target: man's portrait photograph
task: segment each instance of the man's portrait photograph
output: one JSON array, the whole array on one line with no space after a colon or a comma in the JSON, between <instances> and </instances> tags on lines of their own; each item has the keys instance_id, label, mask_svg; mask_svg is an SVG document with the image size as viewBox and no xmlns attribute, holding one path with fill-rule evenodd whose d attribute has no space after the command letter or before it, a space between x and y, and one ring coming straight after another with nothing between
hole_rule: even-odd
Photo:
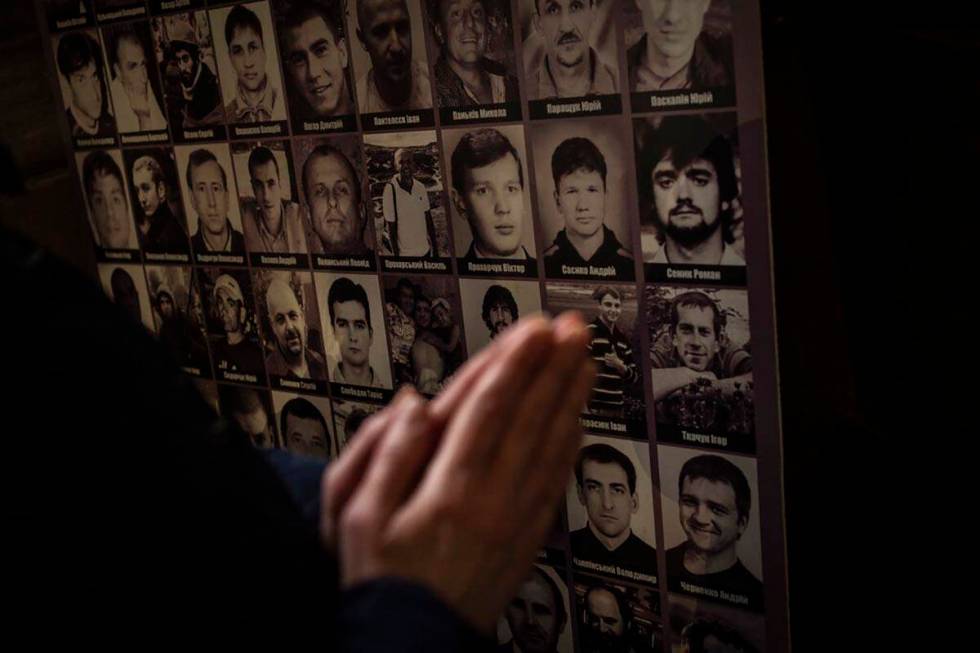
<instances>
[{"instance_id":1,"label":"man's portrait photograph","mask_svg":"<svg viewBox=\"0 0 980 653\"><path fill-rule=\"evenodd\" d=\"M765 650L766 634L766 624L764 615L750 613L732 606L704 600L690 595L671 594L669 604L669 619L672 631L675 635L671 653L686 653L690 651L724 651L728 653L761 653Z\"/></svg>"},{"instance_id":2,"label":"man's portrait photograph","mask_svg":"<svg viewBox=\"0 0 980 653\"><path fill-rule=\"evenodd\" d=\"M107 146L115 145L117 129L109 91L108 77L103 47L94 28L53 36L52 41L65 115L74 145L78 147Z\"/></svg>"},{"instance_id":3,"label":"man's portrait photograph","mask_svg":"<svg viewBox=\"0 0 980 653\"><path fill-rule=\"evenodd\" d=\"M153 316L150 297L143 271L143 266L135 264L99 263L98 268L98 274L105 294L118 306L136 323L141 324L153 334L157 331Z\"/></svg>"},{"instance_id":4,"label":"man's portrait photograph","mask_svg":"<svg viewBox=\"0 0 980 653\"><path fill-rule=\"evenodd\" d=\"M212 27L226 120L229 126L259 123L284 122L287 116L274 29L268 2L241 3L210 10L209 14ZM280 134L285 135L285 128Z\"/></svg>"},{"instance_id":5,"label":"man's portrait photograph","mask_svg":"<svg viewBox=\"0 0 980 653\"><path fill-rule=\"evenodd\" d=\"M216 377L221 380L258 385L266 385L265 356L260 334L260 316L256 310L251 281L247 271L242 269L196 268L205 312L208 338Z\"/></svg>"},{"instance_id":6,"label":"man's portrait photograph","mask_svg":"<svg viewBox=\"0 0 980 653\"><path fill-rule=\"evenodd\" d=\"M117 129L120 134L156 132L158 137L153 140L166 140L167 121L164 112L163 93L148 21L103 26L102 33L108 70L108 85L111 93Z\"/></svg>"},{"instance_id":7,"label":"man's portrait photograph","mask_svg":"<svg viewBox=\"0 0 980 653\"><path fill-rule=\"evenodd\" d=\"M278 434L271 396L269 390L218 383L218 392L221 415L236 424L246 435L253 446L258 449L278 449L283 448Z\"/></svg>"},{"instance_id":8,"label":"man's portrait photograph","mask_svg":"<svg viewBox=\"0 0 980 653\"><path fill-rule=\"evenodd\" d=\"M309 252L313 257L314 268L373 270L376 268L374 223L369 219L369 206L360 135L344 134L315 138L293 139L293 148L296 174Z\"/></svg>"},{"instance_id":9,"label":"man's portrait photograph","mask_svg":"<svg viewBox=\"0 0 980 653\"><path fill-rule=\"evenodd\" d=\"M263 344L266 370L275 387L308 391L326 392L327 367L323 352L322 335L319 326L318 304L311 272L257 268L252 271L253 287L255 291L259 330Z\"/></svg>"},{"instance_id":10,"label":"man's portrait photograph","mask_svg":"<svg viewBox=\"0 0 980 653\"><path fill-rule=\"evenodd\" d=\"M364 142L369 188L375 231L379 236L379 253L382 257L446 259L451 256L447 211L444 202L444 175L441 166L435 131L417 131L365 135ZM446 264L444 271L451 269Z\"/></svg>"},{"instance_id":11,"label":"man's portrait photograph","mask_svg":"<svg viewBox=\"0 0 980 653\"><path fill-rule=\"evenodd\" d=\"M350 443L365 420L376 412L382 409L382 405L364 402L334 398L331 402L334 422L334 432L336 436L338 456Z\"/></svg>"},{"instance_id":12,"label":"man's portrait photograph","mask_svg":"<svg viewBox=\"0 0 980 653\"><path fill-rule=\"evenodd\" d=\"M347 0L347 19L348 33L352 35L350 46L353 69L355 77L358 108L361 114L416 111L430 109L433 105L433 91L426 51L422 10L418 0Z\"/></svg>"},{"instance_id":13,"label":"man's portrait photograph","mask_svg":"<svg viewBox=\"0 0 980 653\"><path fill-rule=\"evenodd\" d=\"M479 279L459 278L466 341L472 354L486 346L519 319L541 313L541 304L539 285L537 281L519 281L508 279Z\"/></svg>"},{"instance_id":14,"label":"man's portrait photograph","mask_svg":"<svg viewBox=\"0 0 980 653\"><path fill-rule=\"evenodd\" d=\"M569 534L573 566L592 573L607 575L650 586L657 585L653 492L650 468L649 445L643 442L586 434L575 465L573 478L566 495Z\"/></svg>"},{"instance_id":15,"label":"man's portrait photograph","mask_svg":"<svg viewBox=\"0 0 980 653\"><path fill-rule=\"evenodd\" d=\"M96 247L101 250L130 251L139 250L138 240L131 213L131 204L123 172L124 162L120 150L95 150L75 154L89 221Z\"/></svg>"},{"instance_id":16,"label":"man's portrait photograph","mask_svg":"<svg viewBox=\"0 0 980 653\"><path fill-rule=\"evenodd\" d=\"M535 564L498 621L496 632L499 653L574 653L572 618L567 587L562 571L547 565Z\"/></svg>"},{"instance_id":17,"label":"man's portrait photograph","mask_svg":"<svg viewBox=\"0 0 980 653\"><path fill-rule=\"evenodd\" d=\"M342 0L273 0L273 7L279 39L279 47L292 126L294 133L321 133L353 128L355 124L349 117L356 113L354 98L355 90L350 62L350 41L345 24Z\"/></svg>"},{"instance_id":18,"label":"man's portrait photograph","mask_svg":"<svg viewBox=\"0 0 980 653\"><path fill-rule=\"evenodd\" d=\"M336 450L330 426L332 419L329 399L325 398L277 391L272 391L272 401L275 417L283 449L299 456L324 460L333 460L336 456Z\"/></svg>"},{"instance_id":19,"label":"man's portrait photograph","mask_svg":"<svg viewBox=\"0 0 980 653\"><path fill-rule=\"evenodd\" d=\"M162 261L172 262L176 260L189 263L189 237L183 203L181 197L181 182L173 150L168 147L123 149L124 170L129 181L129 193L137 234L147 262ZM180 255L180 259L174 259L173 255Z\"/></svg>"},{"instance_id":20,"label":"man's portrait photograph","mask_svg":"<svg viewBox=\"0 0 980 653\"><path fill-rule=\"evenodd\" d=\"M578 623L578 644L580 653L659 653L663 651L663 627L660 614L660 596L657 591L583 574L575 574L574 585Z\"/></svg>"},{"instance_id":21,"label":"man's portrait photograph","mask_svg":"<svg viewBox=\"0 0 980 653\"><path fill-rule=\"evenodd\" d=\"M244 264L245 244L238 194L229 146L223 143L175 146L178 169L182 175L184 207L191 238L191 245L200 262L209 262L201 256L228 255L241 258L240 264Z\"/></svg>"},{"instance_id":22,"label":"man's portrait photograph","mask_svg":"<svg viewBox=\"0 0 980 653\"><path fill-rule=\"evenodd\" d=\"M168 120L175 140L194 140L225 137L225 116L211 27L206 11L196 11L151 18L150 25L156 58L164 88Z\"/></svg>"},{"instance_id":23,"label":"man's portrait photograph","mask_svg":"<svg viewBox=\"0 0 980 653\"><path fill-rule=\"evenodd\" d=\"M699 105L720 106L734 103L733 22L732 0L690 0L683 2L668 0L624 0L621 4L623 13L625 45L627 49L628 85L631 92L647 105L635 104L636 110L651 110L647 94L711 93L711 101Z\"/></svg>"},{"instance_id":24,"label":"man's portrait photograph","mask_svg":"<svg viewBox=\"0 0 980 653\"><path fill-rule=\"evenodd\" d=\"M449 191L455 249L460 267L460 275L537 276L537 265L524 133L521 125L465 128L443 131L444 161L448 162Z\"/></svg>"},{"instance_id":25,"label":"man's portrait photograph","mask_svg":"<svg viewBox=\"0 0 980 653\"><path fill-rule=\"evenodd\" d=\"M281 254L307 254L305 217L297 197L295 180L288 142L279 140L255 142L234 142L230 145L239 195L243 231L246 247L250 253ZM253 263L262 265L262 257L253 257ZM299 262L305 262L305 258L299 258Z\"/></svg>"},{"instance_id":26,"label":"man's portrait photograph","mask_svg":"<svg viewBox=\"0 0 980 653\"><path fill-rule=\"evenodd\" d=\"M150 300L158 337L184 372L197 377L212 377L206 340L206 322L201 295L197 282L198 272L190 266L148 265L146 271Z\"/></svg>"},{"instance_id":27,"label":"man's portrait photograph","mask_svg":"<svg viewBox=\"0 0 980 653\"><path fill-rule=\"evenodd\" d=\"M315 277L316 293L330 383L390 390L393 387L384 324L384 307L377 276L345 273L316 272Z\"/></svg>"},{"instance_id":28,"label":"man's portrait photograph","mask_svg":"<svg viewBox=\"0 0 980 653\"><path fill-rule=\"evenodd\" d=\"M434 82L437 105L442 109L519 103L520 99L516 72L518 63L514 48L514 27L509 3L502 0L423 0L429 25L428 35L433 51L438 53L434 68ZM452 112L443 112L443 116L452 118Z\"/></svg>"},{"instance_id":29,"label":"man's portrait photograph","mask_svg":"<svg viewBox=\"0 0 980 653\"><path fill-rule=\"evenodd\" d=\"M603 280L631 280L636 277L632 241L632 202L627 201L626 162L630 144L621 136L618 121L597 118L584 121L559 121L536 125L531 132L530 144L535 154L538 217L545 239L542 243L545 273L548 278L587 278Z\"/></svg>"},{"instance_id":30,"label":"man's portrait photograph","mask_svg":"<svg viewBox=\"0 0 980 653\"><path fill-rule=\"evenodd\" d=\"M653 286L645 287L647 322L650 333L650 357L653 394L659 441L680 442L681 430L705 436L694 444L747 453L755 452L754 391L747 290Z\"/></svg>"},{"instance_id":31,"label":"man's portrait photograph","mask_svg":"<svg viewBox=\"0 0 980 653\"><path fill-rule=\"evenodd\" d=\"M735 113L658 116L634 120L634 137L643 259L655 280L666 280L667 266L696 266L700 268L714 268L723 274L721 281L729 282L736 279L732 272L741 272L736 278L744 285L745 248Z\"/></svg>"},{"instance_id":32,"label":"man's portrait photograph","mask_svg":"<svg viewBox=\"0 0 980 653\"><path fill-rule=\"evenodd\" d=\"M757 612L763 609L763 595L758 486L755 459L743 456L702 452L692 449L660 445L658 453L668 588L672 592L704 596L704 590L712 591L714 601Z\"/></svg>"}]
</instances>

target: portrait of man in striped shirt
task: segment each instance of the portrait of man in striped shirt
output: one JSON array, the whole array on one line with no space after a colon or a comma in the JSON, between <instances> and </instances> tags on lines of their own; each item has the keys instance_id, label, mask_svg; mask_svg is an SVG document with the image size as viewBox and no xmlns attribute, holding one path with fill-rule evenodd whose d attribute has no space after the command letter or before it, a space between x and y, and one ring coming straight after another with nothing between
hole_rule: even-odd
<instances>
[{"instance_id":1,"label":"portrait of man in striped shirt","mask_svg":"<svg viewBox=\"0 0 980 653\"><path fill-rule=\"evenodd\" d=\"M591 337L589 348L592 356L597 365L598 373L594 390L588 406L591 413L610 417L623 418L625 410L624 396L626 389L638 380L638 370L634 360L630 336L624 332L618 324L622 311L622 295L615 287L603 285L597 288L591 297L598 303L599 315L588 325Z\"/></svg>"}]
</instances>

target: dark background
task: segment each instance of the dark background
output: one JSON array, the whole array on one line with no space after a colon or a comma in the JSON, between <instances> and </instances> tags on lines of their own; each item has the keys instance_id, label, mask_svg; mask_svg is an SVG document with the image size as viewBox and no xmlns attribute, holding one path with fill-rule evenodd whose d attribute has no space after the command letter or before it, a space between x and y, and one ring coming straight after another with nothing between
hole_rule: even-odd
<instances>
[{"instance_id":1,"label":"dark background","mask_svg":"<svg viewBox=\"0 0 980 653\"><path fill-rule=\"evenodd\" d=\"M794 650L918 650L910 638L922 618L922 602L935 595L924 586L930 572L962 569L926 555L920 544L923 539L944 539L942 519L924 501L927 462L918 455L932 447L954 458L958 435L977 429L974 423L961 432L942 430L959 400L962 373L972 371L966 356L975 349L973 318L966 317L977 295L957 289L976 277L973 227L980 215L977 198L980 146L980 36L970 3L935 3L906 10L893 3L873 1L840 4L762 0L773 245L781 385L792 638ZM0 224L25 233L94 277L95 260L79 192L63 148L58 99L53 95L31 0L7 2L0 31Z\"/></svg>"}]
</instances>

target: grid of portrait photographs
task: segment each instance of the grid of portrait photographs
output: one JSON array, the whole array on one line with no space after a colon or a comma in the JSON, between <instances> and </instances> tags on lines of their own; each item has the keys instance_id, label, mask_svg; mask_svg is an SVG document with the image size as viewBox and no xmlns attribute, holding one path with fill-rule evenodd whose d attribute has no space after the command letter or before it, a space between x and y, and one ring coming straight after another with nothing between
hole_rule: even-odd
<instances>
[{"instance_id":1,"label":"grid of portrait photographs","mask_svg":"<svg viewBox=\"0 0 980 653\"><path fill-rule=\"evenodd\" d=\"M771 313L757 297L769 291L765 164L759 131L745 131L744 121L759 115L758 87L735 88L758 72L759 62L737 53L738 33L757 18L726 0L208 0L39 0L45 16L64 120L106 293L164 344L215 410L239 424L254 444L332 460L356 437L359 426L407 384L433 397L471 357L523 316L575 310L587 323L598 380L580 418L585 435L574 474L538 562L498 624L499 650L555 652L709 650L708 640L745 652L765 649L771 600L784 595L763 590L763 525L781 524L780 488L758 486L778 462L778 424L760 418L776 402L773 370L758 390L753 378L753 351L772 361Z\"/></svg>"}]
</instances>

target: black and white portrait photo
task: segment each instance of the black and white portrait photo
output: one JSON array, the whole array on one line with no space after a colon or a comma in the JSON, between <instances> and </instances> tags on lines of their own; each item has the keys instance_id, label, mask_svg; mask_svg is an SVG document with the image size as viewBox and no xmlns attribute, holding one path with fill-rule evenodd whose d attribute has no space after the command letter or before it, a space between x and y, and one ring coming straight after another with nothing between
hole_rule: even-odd
<instances>
[{"instance_id":1,"label":"black and white portrait photo","mask_svg":"<svg viewBox=\"0 0 980 653\"><path fill-rule=\"evenodd\" d=\"M461 275L537 276L537 263L523 129L520 125L491 127L477 127L443 131L444 160L449 162L449 190L455 248Z\"/></svg>"},{"instance_id":2,"label":"black and white portrait photo","mask_svg":"<svg viewBox=\"0 0 980 653\"><path fill-rule=\"evenodd\" d=\"M106 263L98 265L98 273L104 292L117 306L121 308L134 323L142 324L148 331L155 332L156 328L153 318L150 298L142 266L135 264L122 264Z\"/></svg>"},{"instance_id":3,"label":"black and white portrait photo","mask_svg":"<svg viewBox=\"0 0 980 653\"><path fill-rule=\"evenodd\" d=\"M650 586L657 584L657 569L652 482L651 478L649 448L648 443L586 434L574 468L574 478L567 492L568 525L573 565L577 568Z\"/></svg>"},{"instance_id":4,"label":"black and white portrait photo","mask_svg":"<svg viewBox=\"0 0 980 653\"><path fill-rule=\"evenodd\" d=\"M338 454L348 446L365 420L376 412L382 409L383 405L359 401L334 398L331 402L334 422L334 432L336 436Z\"/></svg>"},{"instance_id":5,"label":"black and white portrait photo","mask_svg":"<svg viewBox=\"0 0 980 653\"><path fill-rule=\"evenodd\" d=\"M618 123L600 119L586 121L557 122L535 125L530 140L535 156L538 215L541 229L547 239L543 255L546 276L550 278L586 278L616 280L632 280L635 276L631 229L633 208L627 200L626 167L624 158L629 146L620 133Z\"/></svg>"},{"instance_id":6,"label":"black and white portrait photo","mask_svg":"<svg viewBox=\"0 0 980 653\"><path fill-rule=\"evenodd\" d=\"M464 319L465 337L471 354L476 353L518 320L541 312L541 303L539 285L536 281L519 281L507 279L473 279L461 278L459 282Z\"/></svg>"},{"instance_id":7,"label":"black and white portrait photo","mask_svg":"<svg viewBox=\"0 0 980 653\"><path fill-rule=\"evenodd\" d=\"M578 641L580 653L661 653L663 649L663 628L660 618L660 595L654 590L630 585L616 581L605 580L583 574L576 574L574 578L579 637Z\"/></svg>"},{"instance_id":8,"label":"black and white portrait photo","mask_svg":"<svg viewBox=\"0 0 980 653\"><path fill-rule=\"evenodd\" d=\"M97 33L94 29L66 33L52 37L55 59L65 115L74 145L78 148L89 147L110 147L116 144L116 123L110 98L104 52Z\"/></svg>"},{"instance_id":9,"label":"black and white portrait photo","mask_svg":"<svg viewBox=\"0 0 980 653\"><path fill-rule=\"evenodd\" d=\"M645 302L650 338L651 375L659 440L750 453L755 452L754 388L747 294L746 290L672 287L647 285Z\"/></svg>"},{"instance_id":10,"label":"black and white portrait photo","mask_svg":"<svg viewBox=\"0 0 980 653\"><path fill-rule=\"evenodd\" d=\"M282 447L277 431L270 392L262 389L218 383L218 392L221 415L236 424L245 434L256 449L278 449Z\"/></svg>"},{"instance_id":11,"label":"black and white portrait photo","mask_svg":"<svg viewBox=\"0 0 980 653\"><path fill-rule=\"evenodd\" d=\"M272 391L272 401L277 425L283 449L299 456L328 460L335 458L336 451L330 425L332 419L329 399L277 391Z\"/></svg>"},{"instance_id":12,"label":"black and white portrait photo","mask_svg":"<svg viewBox=\"0 0 980 653\"><path fill-rule=\"evenodd\" d=\"M113 260L135 261L138 257L138 240L131 213L131 205L123 172L123 159L120 150L95 150L76 153L76 159L89 221L95 244L103 256L111 253Z\"/></svg>"},{"instance_id":13,"label":"black and white portrait photo","mask_svg":"<svg viewBox=\"0 0 980 653\"><path fill-rule=\"evenodd\" d=\"M215 52L224 104L224 113L232 136L287 135L286 122L287 116L274 29L268 2L262 1L238 4L209 10L209 16L214 36Z\"/></svg>"},{"instance_id":14,"label":"black and white portrait photo","mask_svg":"<svg viewBox=\"0 0 980 653\"><path fill-rule=\"evenodd\" d=\"M572 620L567 586L560 570L547 565L536 564L506 608L497 625L498 653L573 653Z\"/></svg>"},{"instance_id":15,"label":"black and white portrait photo","mask_svg":"<svg viewBox=\"0 0 980 653\"><path fill-rule=\"evenodd\" d=\"M266 382L263 347L260 341L259 326L259 316L256 311L252 291L252 285L246 270L238 269L198 268L199 283L205 309L208 338L217 379L265 386Z\"/></svg>"},{"instance_id":16,"label":"black and white portrait photo","mask_svg":"<svg viewBox=\"0 0 980 653\"><path fill-rule=\"evenodd\" d=\"M206 322L202 300L197 281L198 272L189 266L146 266L146 276L158 337L184 372L196 377L212 377L206 338Z\"/></svg>"},{"instance_id":17,"label":"black and white portrait photo","mask_svg":"<svg viewBox=\"0 0 980 653\"><path fill-rule=\"evenodd\" d=\"M672 592L693 595L756 612L763 609L763 589L756 461L749 457L710 453L680 447L658 446L668 588Z\"/></svg>"},{"instance_id":18,"label":"black and white portrait photo","mask_svg":"<svg viewBox=\"0 0 980 653\"><path fill-rule=\"evenodd\" d=\"M686 653L690 651L728 651L742 653L761 653L765 650L766 626L764 615L751 613L735 607L688 595L672 594L670 598L669 621L675 636L670 653Z\"/></svg>"},{"instance_id":19,"label":"black and white portrait photo","mask_svg":"<svg viewBox=\"0 0 980 653\"><path fill-rule=\"evenodd\" d=\"M122 151L125 173L129 180L129 193L138 237L147 262L190 263L190 246L184 207L181 198L181 182L172 148L157 147L141 149L126 149Z\"/></svg>"},{"instance_id":20,"label":"black and white portrait photo","mask_svg":"<svg viewBox=\"0 0 980 653\"><path fill-rule=\"evenodd\" d=\"M128 144L132 134L141 134L134 142L160 142L168 140L167 121L164 114L163 94L148 22L141 21L103 27L101 31L107 60L109 87L111 93L117 129L123 144Z\"/></svg>"},{"instance_id":21,"label":"black and white portrait photo","mask_svg":"<svg viewBox=\"0 0 980 653\"><path fill-rule=\"evenodd\" d=\"M175 148L178 169L181 173L184 186L183 198L191 237L191 244L198 263L217 263L245 265L245 241L242 231L242 223L233 167L228 144L221 143L180 146Z\"/></svg>"},{"instance_id":22,"label":"black and white portrait photo","mask_svg":"<svg viewBox=\"0 0 980 653\"><path fill-rule=\"evenodd\" d=\"M745 285L745 250L735 113L675 115L634 120L636 163L643 258L650 279L657 281L670 279Z\"/></svg>"}]
</instances>

